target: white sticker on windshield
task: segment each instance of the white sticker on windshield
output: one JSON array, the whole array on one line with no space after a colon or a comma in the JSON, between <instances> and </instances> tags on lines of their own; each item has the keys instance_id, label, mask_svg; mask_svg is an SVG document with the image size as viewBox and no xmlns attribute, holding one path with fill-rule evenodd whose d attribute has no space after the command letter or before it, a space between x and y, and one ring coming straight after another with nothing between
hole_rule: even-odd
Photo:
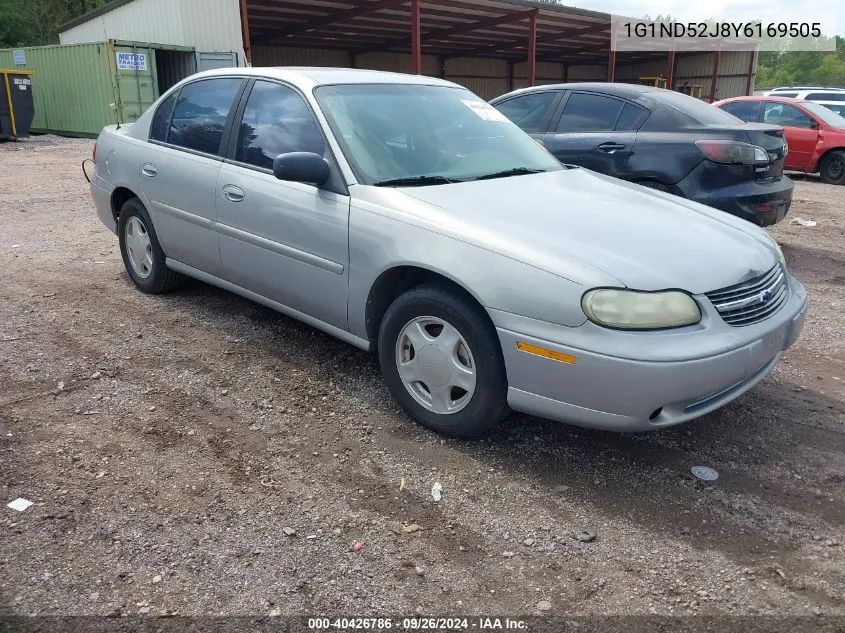
<instances>
[{"instance_id":1,"label":"white sticker on windshield","mask_svg":"<svg viewBox=\"0 0 845 633\"><path fill-rule=\"evenodd\" d=\"M478 116L483 119L489 121L507 122L509 120L506 117L492 106L484 102L467 100L463 100L461 101Z\"/></svg>"}]
</instances>

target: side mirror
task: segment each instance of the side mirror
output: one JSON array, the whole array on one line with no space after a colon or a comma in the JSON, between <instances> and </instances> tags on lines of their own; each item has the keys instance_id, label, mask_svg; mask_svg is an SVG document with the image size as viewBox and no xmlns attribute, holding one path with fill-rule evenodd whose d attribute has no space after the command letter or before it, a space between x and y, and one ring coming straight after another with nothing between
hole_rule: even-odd
<instances>
[{"instance_id":1,"label":"side mirror","mask_svg":"<svg viewBox=\"0 0 845 633\"><path fill-rule=\"evenodd\" d=\"M331 175L328 163L320 155L309 152L292 152L283 154L275 158L273 165L273 172L276 178L280 180L312 184L320 186L326 183Z\"/></svg>"}]
</instances>

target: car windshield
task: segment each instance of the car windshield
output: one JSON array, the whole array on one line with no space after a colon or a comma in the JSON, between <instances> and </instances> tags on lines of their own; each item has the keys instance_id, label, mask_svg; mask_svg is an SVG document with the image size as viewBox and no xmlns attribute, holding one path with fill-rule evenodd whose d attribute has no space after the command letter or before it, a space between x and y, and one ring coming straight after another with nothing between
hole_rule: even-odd
<instances>
[{"instance_id":1,"label":"car windshield","mask_svg":"<svg viewBox=\"0 0 845 633\"><path fill-rule=\"evenodd\" d=\"M314 94L360 183L372 185L433 185L484 178L515 176L564 168L551 154L494 108L466 89L444 86L399 84L354 84L317 87Z\"/></svg>"},{"instance_id":2,"label":"car windshield","mask_svg":"<svg viewBox=\"0 0 845 633\"><path fill-rule=\"evenodd\" d=\"M813 114L818 118L822 120L829 126L841 129L845 129L845 117L844 117L829 109L821 105L814 102L805 101L801 103L805 109Z\"/></svg>"}]
</instances>

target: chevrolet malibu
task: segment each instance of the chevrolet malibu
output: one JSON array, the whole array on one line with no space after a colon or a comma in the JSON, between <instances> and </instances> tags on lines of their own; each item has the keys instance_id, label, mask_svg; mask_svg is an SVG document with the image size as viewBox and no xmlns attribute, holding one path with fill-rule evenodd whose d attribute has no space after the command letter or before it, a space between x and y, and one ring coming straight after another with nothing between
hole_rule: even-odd
<instances>
[{"instance_id":1,"label":"chevrolet malibu","mask_svg":"<svg viewBox=\"0 0 845 633\"><path fill-rule=\"evenodd\" d=\"M163 293L176 287L184 276L199 279L273 308L365 350L376 351L389 392L414 420L453 437L480 435L512 410L589 427L622 431L656 429L692 420L729 402L768 376L802 329L807 307L806 290L788 271L777 243L761 228L706 206L578 168L566 167L490 105L460 86L434 78L348 69L264 68L216 70L195 75L177 84L133 124L105 128L96 143L91 188L99 219L117 235L128 277L144 293Z\"/></svg>"}]
</instances>

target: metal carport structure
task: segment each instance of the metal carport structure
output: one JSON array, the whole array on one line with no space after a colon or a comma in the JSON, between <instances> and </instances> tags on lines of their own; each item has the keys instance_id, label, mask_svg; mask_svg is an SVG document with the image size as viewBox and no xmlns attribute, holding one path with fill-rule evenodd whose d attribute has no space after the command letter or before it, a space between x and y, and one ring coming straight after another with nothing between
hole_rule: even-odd
<instances>
[{"instance_id":1,"label":"metal carport structure","mask_svg":"<svg viewBox=\"0 0 845 633\"><path fill-rule=\"evenodd\" d=\"M676 89L686 86L702 86L704 96L720 98L751 93L756 62L755 52L738 50L672 51L672 44L658 40L650 50L624 52L611 50L611 31L614 23L611 15L537 0L115 0L65 25L60 34L63 45L111 39L185 46L204 52L236 54L239 65L272 66L336 66L389 70L439 76L464 85L486 99L523 86L572 81L637 81L640 76L662 75Z\"/></svg>"},{"instance_id":2,"label":"metal carport structure","mask_svg":"<svg viewBox=\"0 0 845 633\"><path fill-rule=\"evenodd\" d=\"M607 65L606 78L612 82L618 61L609 49L611 21L610 14L524 0L342 0L334 1L285 0L240 0L245 52L251 63L253 46L274 46L339 49L348 52L348 66L355 67L359 55L377 51L410 54L410 71L418 74L423 72L422 55L435 55L441 63L454 58L494 58L507 60L513 74L513 64L526 62L528 85L535 85L538 62L550 62L564 65ZM631 53L625 55L625 63L656 59L654 53Z\"/></svg>"}]
</instances>

